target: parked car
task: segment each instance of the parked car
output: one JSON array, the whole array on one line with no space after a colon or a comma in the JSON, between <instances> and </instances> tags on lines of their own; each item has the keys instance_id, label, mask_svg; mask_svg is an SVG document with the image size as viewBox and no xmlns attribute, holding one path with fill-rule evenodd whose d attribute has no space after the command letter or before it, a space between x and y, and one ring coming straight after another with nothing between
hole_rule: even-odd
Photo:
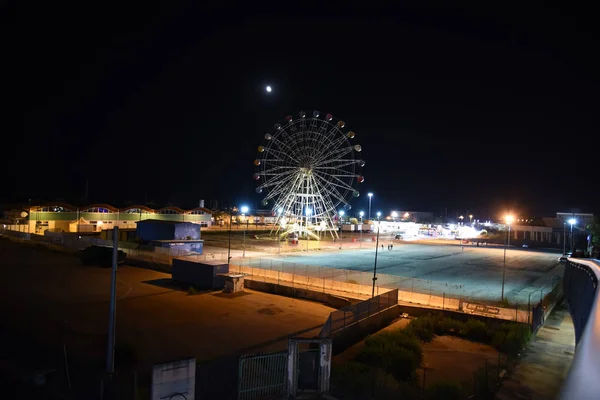
<instances>
[{"instance_id":1,"label":"parked car","mask_svg":"<svg viewBox=\"0 0 600 400\"><path fill-rule=\"evenodd\" d=\"M96 246L90 246L80 252L80 259L84 265L94 265L108 268L112 266L112 255L113 251L112 247ZM125 261L126 257L126 253L120 250L118 251L117 260L119 265Z\"/></svg>"},{"instance_id":2,"label":"parked car","mask_svg":"<svg viewBox=\"0 0 600 400\"><path fill-rule=\"evenodd\" d=\"M394 238L397 239L398 239L402 240L403 238L404 237L400 234L395 234Z\"/></svg>"},{"instance_id":3,"label":"parked car","mask_svg":"<svg viewBox=\"0 0 600 400\"><path fill-rule=\"evenodd\" d=\"M563 253L558 259L559 262L561 263L565 263L568 258L572 256L572 253L568 252L567 253Z\"/></svg>"}]
</instances>

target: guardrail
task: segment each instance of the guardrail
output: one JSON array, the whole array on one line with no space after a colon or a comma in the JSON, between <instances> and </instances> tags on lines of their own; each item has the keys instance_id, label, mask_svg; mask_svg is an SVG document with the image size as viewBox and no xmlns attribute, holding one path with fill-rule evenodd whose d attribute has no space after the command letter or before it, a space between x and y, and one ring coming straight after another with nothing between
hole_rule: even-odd
<instances>
[{"instance_id":1,"label":"guardrail","mask_svg":"<svg viewBox=\"0 0 600 400\"><path fill-rule=\"evenodd\" d=\"M569 373L566 379L560 396L560 400L568 400L572 399L585 400L599 399L600 395L600 338L600 291L597 284L600 280L600 260L570 259L566 263L563 286L565 298L569 304L569 309L574 323L577 345L576 350Z\"/></svg>"}]
</instances>

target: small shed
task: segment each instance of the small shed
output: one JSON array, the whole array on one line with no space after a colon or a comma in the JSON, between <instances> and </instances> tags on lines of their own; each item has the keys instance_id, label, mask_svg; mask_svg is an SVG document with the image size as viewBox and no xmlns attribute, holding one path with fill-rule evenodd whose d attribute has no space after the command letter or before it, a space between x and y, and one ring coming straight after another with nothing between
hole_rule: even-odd
<instances>
[{"instance_id":1,"label":"small shed","mask_svg":"<svg viewBox=\"0 0 600 400\"><path fill-rule=\"evenodd\" d=\"M229 265L220 261L205 260L199 261L191 257L186 257L174 258L172 264L172 279L177 282L194 285L200 288L213 289L222 289L225 285L225 277L222 275L229 273Z\"/></svg>"},{"instance_id":2,"label":"small shed","mask_svg":"<svg viewBox=\"0 0 600 400\"><path fill-rule=\"evenodd\" d=\"M137 223L136 236L143 242L147 242L163 240L201 240L200 225L192 222L174 221L148 219L146 220L138 221Z\"/></svg>"}]
</instances>

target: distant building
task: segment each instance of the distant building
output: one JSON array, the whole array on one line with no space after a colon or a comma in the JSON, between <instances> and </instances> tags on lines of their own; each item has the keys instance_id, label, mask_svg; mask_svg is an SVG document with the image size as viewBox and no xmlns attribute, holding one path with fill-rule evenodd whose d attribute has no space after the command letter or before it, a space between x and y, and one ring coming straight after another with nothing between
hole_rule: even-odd
<instances>
[{"instance_id":1,"label":"distant building","mask_svg":"<svg viewBox=\"0 0 600 400\"><path fill-rule=\"evenodd\" d=\"M202 207L186 210L173 206L155 209L140 205L135 205L123 208L117 208L107 204L94 204L83 207L78 207L64 203L51 203L44 205L33 205L21 208L5 211L4 216L8 223L5 229L14 230L43 235L46 230L61 232L100 232L107 229L111 229L115 226L125 229L136 229L136 222L149 219L166 221L189 222L204 227L210 227L212 223L212 211Z\"/></svg>"},{"instance_id":2,"label":"distant building","mask_svg":"<svg viewBox=\"0 0 600 400\"><path fill-rule=\"evenodd\" d=\"M570 219L576 219L576 225L584 228L593 223L594 217L593 213L583 213L575 212L571 213L561 212L556 212L556 218L563 221L568 224Z\"/></svg>"},{"instance_id":3,"label":"distant building","mask_svg":"<svg viewBox=\"0 0 600 400\"><path fill-rule=\"evenodd\" d=\"M143 242L149 242L159 240L199 240L201 237L200 226L201 225L189 222L171 221L148 219L137 222L136 236Z\"/></svg>"}]
</instances>

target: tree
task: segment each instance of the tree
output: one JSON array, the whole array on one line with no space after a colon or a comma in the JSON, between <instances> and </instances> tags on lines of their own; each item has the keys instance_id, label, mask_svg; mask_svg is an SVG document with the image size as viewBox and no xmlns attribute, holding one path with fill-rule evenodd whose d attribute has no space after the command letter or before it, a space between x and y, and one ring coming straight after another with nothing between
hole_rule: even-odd
<instances>
[{"instance_id":1,"label":"tree","mask_svg":"<svg viewBox=\"0 0 600 400\"><path fill-rule=\"evenodd\" d=\"M591 235L591 239L592 243L595 247L600 247L600 219L598 216L594 216L594 220L593 220L592 224L588 225L587 228Z\"/></svg>"}]
</instances>

